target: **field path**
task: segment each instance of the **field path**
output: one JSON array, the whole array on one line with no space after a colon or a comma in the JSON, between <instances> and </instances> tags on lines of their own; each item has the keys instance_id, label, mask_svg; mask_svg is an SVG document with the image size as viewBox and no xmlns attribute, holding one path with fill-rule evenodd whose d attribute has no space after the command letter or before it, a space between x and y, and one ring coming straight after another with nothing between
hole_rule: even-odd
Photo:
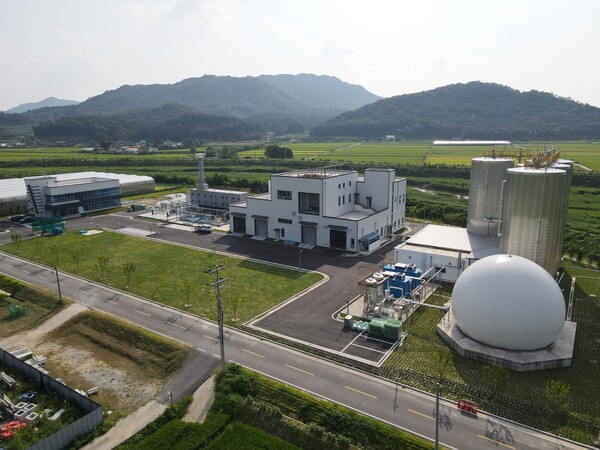
<instances>
[{"instance_id":1,"label":"field path","mask_svg":"<svg viewBox=\"0 0 600 450\"><path fill-rule=\"evenodd\" d=\"M111 428L108 432L94 440L82 448L82 450L111 450L142 429L148 424L156 419L159 415L163 413L167 406L163 404L153 400L126 417L118 421L115 426Z\"/></svg>"},{"instance_id":2,"label":"field path","mask_svg":"<svg viewBox=\"0 0 600 450\"><path fill-rule=\"evenodd\" d=\"M79 313L90 309L85 306L78 303L74 303L69 306L42 323L41 325L33 329L24 331L15 335L6 338L0 341L0 347L10 351L26 347L35 347L38 343L40 339L50 332L59 327L64 323Z\"/></svg>"},{"instance_id":3,"label":"field path","mask_svg":"<svg viewBox=\"0 0 600 450\"><path fill-rule=\"evenodd\" d=\"M307 159L315 159L322 156L341 150L358 146L362 144L362 142L358 142L353 144L342 147L329 150L310 157L310 158Z\"/></svg>"}]
</instances>

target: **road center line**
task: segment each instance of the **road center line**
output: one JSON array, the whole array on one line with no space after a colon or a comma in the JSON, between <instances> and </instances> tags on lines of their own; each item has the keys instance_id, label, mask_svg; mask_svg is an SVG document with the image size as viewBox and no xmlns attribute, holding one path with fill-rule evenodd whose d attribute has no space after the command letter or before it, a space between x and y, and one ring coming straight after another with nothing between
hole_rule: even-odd
<instances>
[{"instance_id":1,"label":"road center line","mask_svg":"<svg viewBox=\"0 0 600 450\"><path fill-rule=\"evenodd\" d=\"M151 316L151 315L141 310L136 310L138 309L134 310L136 312L140 314L142 314L146 316Z\"/></svg>"},{"instance_id":2,"label":"road center line","mask_svg":"<svg viewBox=\"0 0 600 450\"><path fill-rule=\"evenodd\" d=\"M113 300L107 300L107 301L116 305L120 304L119 303Z\"/></svg>"},{"instance_id":3,"label":"road center line","mask_svg":"<svg viewBox=\"0 0 600 450\"><path fill-rule=\"evenodd\" d=\"M428 415L424 414L420 412L415 411L411 409L409 409L407 410L413 413L424 417L432 420L436 420L434 418Z\"/></svg>"},{"instance_id":4,"label":"road center line","mask_svg":"<svg viewBox=\"0 0 600 450\"><path fill-rule=\"evenodd\" d=\"M264 356L260 354L254 352L246 349L243 349L241 350L246 352L262 358L264 358Z\"/></svg>"},{"instance_id":5,"label":"road center line","mask_svg":"<svg viewBox=\"0 0 600 450\"><path fill-rule=\"evenodd\" d=\"M353 388L348 386L343 386L348 389L364 395L369 397L374 398L376 399L377 397L375 396L364 392Z\"/></svg>"},{"instance_id":6,"label":"road center line","mask_svg":"<svg viewBox=\"0 0 600 450\"><path fill-rule=\"evenodd\" d=\"M187 328L185 327L180 325L172 322L164 322L166 323L179 328L183 329Z\"/></svg>"},{"instance_id":7,"label":"road center line","mask_svg":"<svg viewBox=\"0 0 600 450\"><path fill-rule=\"evenodd\" d=\"M214 341L218 341L219 339L212 336L206 335L206 334L203 336L209 339Z\"/></svg>"},{"instance_id":8,"label":"road center line","mask_svg":"<svg viewBox=\"0 0 600 450\"><path fill-rule=\"evenodd\" d=\"M489 441L507 448L515 450L515 447L503 443L489 438L478 434L478 437Z\"/></svg>"},{"instance_id":9,"label":"road center line","mask_svg":"<svg viewBox=\"0 0 600 450\"><path fill-rule=\"evenodd\" d=\"M286 367L293 369L308 375L313 376L314 376L314 374L299 368L289 365L290 364L285 364Z\"/></svg>"}]
</instances>

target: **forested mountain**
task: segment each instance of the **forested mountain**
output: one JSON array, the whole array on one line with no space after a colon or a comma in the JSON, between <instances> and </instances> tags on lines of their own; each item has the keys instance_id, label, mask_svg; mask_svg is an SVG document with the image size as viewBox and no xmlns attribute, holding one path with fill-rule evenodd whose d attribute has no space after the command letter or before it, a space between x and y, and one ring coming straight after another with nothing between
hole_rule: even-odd
<instances>
[{"instance_id":1,"label":"forested mountain","mask_svg":"<svg viewBox=\"0 0 600 450\"><path fill-rule=\"evenodd\" d=\"M346 111L353 110L382 98L371 93L361 86L343 82L336 77L328 76L319 76L312 74L301 74L295 75L281 74L279 75L263 75L256 77L301 103L311 105L316 108L321 108L325 110L331 110L336 109Z\"/></svg>"},{"instance_id":2,"label":"forested mountain","mask_svg":"<svg viewBox=\"0 0 600 450\"><path fill-rule=\"evenodd\" d=\"M248 119L268 125L275 121L276 125L293 122L295 126L306 129L340 113L363 105L380 98L358 86L349 84L333 77L303 74L291 75L255 77L236 77L207 75L197 78L191 78L172 84L137 85L133 86L126 85L91 98L77 105L57 108L45 108L29 112L25 114L28 123L38 124L47 120L70 117L108 115L145 110L168 104L180 104L204 113L220 116L229 116Z\"/></svg>"},{"instance_id":3,"label":"forested mountain","mask_svg":"<svg viewBox=\"0 0 600 450\"><path fill-rule=\"evenodd\" d=\"M80 103L79 101L59 99L55 97L49 97L45 99L38 102L22 104L13 108L6 110L5 113L17 114L46 107L54 107L61 106L76 105Z\"/></svg>"},{"instance_id":4,"label":"forested mountain","mask_svg":"<svg viewBox=\"0 0 600 450\"><path fill-rule=\"evenodd\" d=\"M140 111L103 116L93 116L67 117L42 123L34 127L34 133L38 139L71 141L78 140L94 141L141 140L183 140L189 137L211 140L243 140L263 137L257 125L235 117L215 116L199 112L188 107L176 105L163 105L157 108Z\"/></svg>"},{"instance_id":5,"label":"forested mountain","mask_svg":"<svg viewBox=\"0 0 600 450\"><path fill-rule=\"evenodd\" d=\"M551 94L537 91L521 92L506 86L491 83L471 82L464 84L455 84L419 93L403 95L381 100L341 115L313 128L310 133L316 137L346 136L351 137L380 138L386 135L394 135L398 138L422 138L426 139L449 138L534 140L539 139L557 140L580 139L600 139L600 109Z\"/></svg>"}]
</instances>

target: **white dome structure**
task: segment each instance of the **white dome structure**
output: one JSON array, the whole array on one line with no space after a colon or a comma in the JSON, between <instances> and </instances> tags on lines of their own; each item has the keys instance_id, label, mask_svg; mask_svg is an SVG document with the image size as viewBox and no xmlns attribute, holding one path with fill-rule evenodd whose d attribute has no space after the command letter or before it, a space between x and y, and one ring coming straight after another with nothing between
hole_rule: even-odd
<instances>
[{"instance_id":1,"label":"white dome structure","mask_svg":"<svg viewBox=\"0 0 600 450\"><path fill-rule=\"evenodd\" d=\"M565 302L560 288L548 272L532 261L515 255L498 254L481 259L466 269L457 280L452 295L452 312L456 323L462 332L477 341L495 347L511 350L534 350L544 348L553 342L562 330L565 320Z\"/></svg>"}]
</instances>

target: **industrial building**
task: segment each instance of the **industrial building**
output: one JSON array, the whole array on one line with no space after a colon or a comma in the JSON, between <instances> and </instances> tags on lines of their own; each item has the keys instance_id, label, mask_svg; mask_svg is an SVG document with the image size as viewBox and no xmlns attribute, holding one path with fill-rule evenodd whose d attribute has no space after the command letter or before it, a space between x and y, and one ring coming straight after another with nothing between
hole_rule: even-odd
<instances>
[{"instance_id":1,"label":"industrial building","mask_svg":"<svg viewBox=\"0 0 600 450\"><path fill-rule=\"evenodd\" d=\"M8 214L29 211L38 216L59 214L62 209L66 216L75 217L85 212L108 208L108 204L119 206L121 196L154 192L155 184L152 177L146 176L97 172L90 171L37 177L17 178L0 180L0 214ZM114 189L109 196L107 192L101 193L90 193L103 189ZM105 197L115 197L115 187L118 191L118 203ZM47 198L46 187L51 193L51 198ZM31 180L29 189L26 180ZM37 190L34 198L33 188ZM101 183L95 185L94 180ZM58 197L65 194L68 197ZM106 185L101 188L100 184ZM84 207L82 211L79 206Z\"/></svg>"},{"instance_id":2,"label":"industrial building","mask_svg":"<svg viewBox=\"0 0 600 450\"><path fill-rule=\"evenodd\" d=\"M247 192L243 191L236 191L217 189L210 189L208 185L205 181L204 168L204 154L197 154L198 164L199 179L197 187L189 191L189 200L191 205L197 207L216 209L227 209L231 204L246 201L247 196Z\"/></svg>"},{"instance_id":3,"label":"industrial building","mask_svg":"<svg viewBox=\"0 0 600 450\"><path fill-rule=\"evenodd\" d=\"M366 169L363 177L353 170L344 170L340 165L275 174L271 176L268 193L249 197L244 201L230 205L230 228L232 232L302 244L340 249L354 252L377 249L381 238L388 237L405 226L406 178L396 178L394 169Z\"/></svg>"},{"instance_id":4,"label":"industrial building","mask_svg":"<svg viewBox=\"0 0 600 450\"><path fill-rule=\"evenodd\" d=\"M395 252L396 261L414 263L423 271L433 268L441 269L439 279L455 282L460 274L475 261L488 255L500 253L522 256L540 265L552 276L556 275L563 253L563 242L572 170L572 161L558 159L559 154L552 149L532 155L516 168L512 153L504 152L472 160L469 206L466 230L462 228L431 225L426 227L407 241L396 247Z\"/></svg>"},{"instance_id":5,"label":"industrial building","mask_svg":"<svg viewBox=\"0 0 600 450\"><path fill-rule=\"evenodd\" d=\"M24 182L22 178L13 178L9 179L0 179L0 215L6 215L15 213L24 212L27 210L27 197Z\"/></svg>"},{"instance_id":6,"label":"industrial building","mask_svg":"<svg viewBox=\"0 0 600 450\"><path fill-rule=\"evenodd\" d=\"M487 363L504 366L516 371L527 371L570 366L572 362L576 329L576 324L565 318L566 307L561 289L549 273L539 265L525 258L513 255L499 254L481 259L465 270L456 283L452 292L451 309L435 328L443 339L461 355Z\"/></svg>"}]
</instances>

